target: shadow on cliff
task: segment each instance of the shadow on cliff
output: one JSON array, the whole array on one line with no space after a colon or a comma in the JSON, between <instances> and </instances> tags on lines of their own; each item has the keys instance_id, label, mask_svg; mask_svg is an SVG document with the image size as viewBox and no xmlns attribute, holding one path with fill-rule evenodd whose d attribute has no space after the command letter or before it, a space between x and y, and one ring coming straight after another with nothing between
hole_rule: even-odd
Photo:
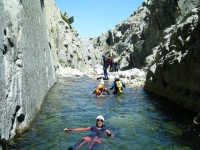
<instances>
[{"instance_id":1,"label":"shadow on cliff","mask_svg":"<svg viewBox=\"0 0 200 150\"><path fill-rule=\"evenodd\" d=\"M41 8L43 12L43 8L45 7L44 2L44 0L40 0Z\"/></svg>"}]
</instances>

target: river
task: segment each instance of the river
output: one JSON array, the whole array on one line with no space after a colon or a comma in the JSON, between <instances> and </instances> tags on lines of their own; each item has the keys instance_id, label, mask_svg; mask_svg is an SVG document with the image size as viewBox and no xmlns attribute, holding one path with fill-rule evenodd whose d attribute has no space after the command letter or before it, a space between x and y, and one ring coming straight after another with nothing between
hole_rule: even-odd
<instances>
[{"instance_id":1,"label":"river","mask_svg":"<svg viewBox=\"0 0 200 150\"><path fill-rule=\"evenodd\" d=\"M64 128L68 127L72 128L81 127L86 127L95 125L95 120L98 115L103 115L105 119L105 125L116 135L113 137L104 137L103 143L98 145L95 149L102 150L160 150L183 150L200 149L200 132L199 128L195 127L192 122L195 113L189 111L178 106L174 103L166 99L150 95L142 89L125 87L123 95L117 97L113 96L95 97L92 93L97 85L97 81L92 80L86 77L68 77L66 78L59 78L57 83L52 87L46 96L40 112L30 128L17 139L10 147L10 149L15 150L64 150L81 140L84 135L88 134L88 131L74 132L63 132ZM85 144L79 149L82 150L88 149L89 144ZM110 83L106 82L105 86L110 88Z\"/></svg>"}]
</instances>

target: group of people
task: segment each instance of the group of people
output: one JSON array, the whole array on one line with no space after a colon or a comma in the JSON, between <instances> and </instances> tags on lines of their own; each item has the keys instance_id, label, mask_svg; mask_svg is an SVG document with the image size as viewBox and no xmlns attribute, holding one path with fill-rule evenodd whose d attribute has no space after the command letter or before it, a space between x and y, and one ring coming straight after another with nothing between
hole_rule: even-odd
<instances>
[{"instance_id":1,"label":"group of people","mask_svg":"<svg viewBox=\"0 0 200 150\"><path fill-rule=\"evenodd\" d=\"M84 131L89 130L91 131L89 135L84 136L81 141L80 141L73 146L71 146L67 149L70 150L74 150L78 149L86 143L90 143L89 147L88 149L90 150L94 148L99 144L102 143L102 137L106 134L109 136L114 136L114 135L109 129L105 127L104 122L104 118L102 115L98 115L96 119L96 126L91 126L84 128L73 128L73 129L68 127L64 129L64 131L73 132L80 131ZM113 90L114 89L113 93L114 95L118 95L123 93L123 87L125 87L125 86L124 82L119 79L119 75L116 75L111 87L109 90ZM104 87L104 82L102 79L93 93L94 94L97 96L98 96L104 93L106 91L109 96L110 94L107 88Z\"/></svg>"},{"instance_id":2,"label":"group of people","mask_svg":"<svg viewBox=\"0 0 200 150\"><path fill-rule=\"evenodd\" d=\"M116 74L115 79L112 83L111 89L110 87L109 90L113 90L114 88L113 94L115 95L119 95L123 93L123 86L125 89L125 85L124 82L120 80L119 75L117 75ZM105 88L103 79L101 79L101 81L98 85L94 92L92 93L95 94L97 96L104 94L104 92L107 92L108 95L110 95L110 93L107 88Z\"/></svg>"},{"instance_id":3,"label":"group of people","mask_svg":"<svg viewBox=\"0 0 200 150\"><path fill-rule=\"evenodd\" d=\"M114 135L109 129L105 127L104 121L104 117L102 115L98 115L96 119L96 126L91 126L84 128L70 128L68 127L64 129L64 131L73 132L90 130L91 131L89 135L84 136L81 141L80 141L73 146L71 146L67 149L69 150L73 150L78 149L86 143L90 143L89 147L88 149L90 150L96 147L98 143L99 144L102 143L102 139L101 138L106 134L109 136L114 136ZM109 89L104 86L104 83L103 79L102 79L96 88L93 93L94 94L97 96L103 95L105 91L108 95L110 95L110 92L108 91L114 89L113 94L115 95L119 95L123 93L123 87L125 87L125 86L124 82L120 80L119 75L116 75L111 87ZM108 80L108 75L107 70L110 65L110 70L112 70L114 68L114 71L118 71L119 67L118 63L113 61L110 55L106 58L104 54L102 56L103 58L104 80ZM114 64L114 67L113 66Z\"/></svg>"},{"instance_id":4,"label":"group of people","mask_svg":"<svg viewBox=\"0 0 200 150\"><path fill-rule=\"evenodd\" d=\"M105 54L102 54L103 62L103 68L104 76L104 80L108 80L108 74L107 70L110 66L110 71L114 71L117 72L120 68L120 67L117 61L115 63L114 61L111 56L112 55L108 55L107 58Z\"/></svg>"}]
</instances>

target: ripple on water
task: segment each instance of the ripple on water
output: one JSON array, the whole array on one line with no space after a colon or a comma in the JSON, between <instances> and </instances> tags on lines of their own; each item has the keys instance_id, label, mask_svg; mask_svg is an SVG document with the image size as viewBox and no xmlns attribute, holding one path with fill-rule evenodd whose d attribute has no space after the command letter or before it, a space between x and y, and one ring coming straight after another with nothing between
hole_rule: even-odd
<instances>
[{"instance_id":1,"label":"ripple on water","mask_svg":"<svg viewBox=\"0 0 200 150\"><path fill-rule=\"evenodd\" d=\"M18 142L14 143L13 146L21 150L33 150L37 149L52 150L65 149L79 141L82 137L88 133L88 131L67 133L62 131L65 127L69 127L73 128L78 127L87 127L95 124L96 115L103 114L105 118L105 125L110 128L113 133L115 133L115 137L111 138L107 137L103 139L103 143L96 148L100 150L106 149L113 150L120 150L124 149L129 150L135 149L138 150L143 149L147 150L156 149L167 149L185 150L194 148L200 148L198 144L193 142L184 140L183 135L184 127L188 125L190 120L184 120L184 116L180 113L169 113L173 110L172 108L167 110L168 106L159 99L148 95L146 92L141 89L135 89L125 88L123 95L117 97L113 96L95 97L91 94L98 83L85 77L81 78L64 78L58 79L58 83L50 90L45 99L40 112L35 121L32 125L30 130L24 133L21 137ZM80 148L83 150L88 148L87 144ZM105 83L108 88L110 83Z\"/></svg>"}]
</instances>

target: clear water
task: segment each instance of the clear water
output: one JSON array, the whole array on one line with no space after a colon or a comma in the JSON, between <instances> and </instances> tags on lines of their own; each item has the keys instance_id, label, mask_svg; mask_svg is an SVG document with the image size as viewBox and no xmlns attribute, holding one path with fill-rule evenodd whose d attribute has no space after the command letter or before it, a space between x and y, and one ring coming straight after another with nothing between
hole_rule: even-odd
<instances>
[{"instance_id":1,"label":"clear water","mask_svg":"<svg viewBox=\"0 0 200 150\"><path fill-rule=\"evenodd\" d=\"M71 77L67 78L60 78L47 95L42 106L41 111L29 130L24 133L9 149L32 150L61 150L66 149L81 140L84 135L88 134L88 131L74 132L63 132L64 128L69 127L73 128L80 127L86 127L95 125L96 116L100 114L105 117L105 124L115 135L115 137L107 137L103 139L103 143L99 145L96 149L101 150L158 150L181 150L200 149L199 139L200 130L192 125L192 120L195 114L177 106L168 100L148 95L143 89L137 89L125 88L123 95L117 97L111 96L99 97L97 98L91 94L97 85L97 81L94 81L85 77L80 78L76 77ZM84 150L88 149L89 144L86 144L79 149ZM109 87L111 83L106 83L105 86Z\"/></svg>"}]
</instances>

